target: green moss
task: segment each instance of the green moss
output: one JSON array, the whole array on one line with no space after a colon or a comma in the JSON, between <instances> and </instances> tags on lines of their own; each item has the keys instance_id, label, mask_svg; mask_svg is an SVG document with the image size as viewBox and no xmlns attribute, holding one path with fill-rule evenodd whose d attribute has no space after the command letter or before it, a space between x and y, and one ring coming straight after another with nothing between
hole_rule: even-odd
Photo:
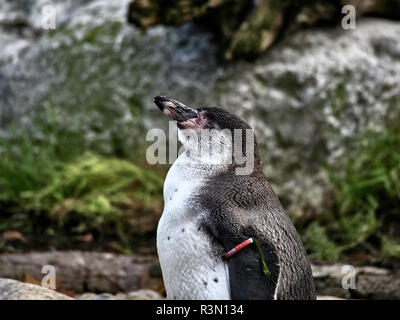
<instances>
[{"instance_id":1,"label":"green moss","mask_svg":"<svg viewBox=\"0 0 400 320\"><path fill-rule=\"evenodd\" d=\"M95 44L101 39L101 37L107 36L112 38L117 36L122 27L122 23L117 21L115 22L109 23L98 26L88 30L85 33L85 37L84 35L83 41Z\"/></svg>"}]
</instances>

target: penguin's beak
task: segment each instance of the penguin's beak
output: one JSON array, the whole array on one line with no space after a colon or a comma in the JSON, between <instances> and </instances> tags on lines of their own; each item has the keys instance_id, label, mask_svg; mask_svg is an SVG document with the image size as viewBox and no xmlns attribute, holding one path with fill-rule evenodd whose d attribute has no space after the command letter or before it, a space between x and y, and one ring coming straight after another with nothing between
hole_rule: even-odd
<instances>
[{"instance_id":1,"label":"penguin's beak","mask_svg":"<svg viewBox=\"0 0 400 320\"><path fill-rule=\"evenodd\" d=\"M171 98L164 96L158 96L153 99L153 101L161 111L172 119L178 122L178 124L183 123L192 119L195 119L199 116L196 110L188 107L182 103Z\"/></svg>"}]
</instances>

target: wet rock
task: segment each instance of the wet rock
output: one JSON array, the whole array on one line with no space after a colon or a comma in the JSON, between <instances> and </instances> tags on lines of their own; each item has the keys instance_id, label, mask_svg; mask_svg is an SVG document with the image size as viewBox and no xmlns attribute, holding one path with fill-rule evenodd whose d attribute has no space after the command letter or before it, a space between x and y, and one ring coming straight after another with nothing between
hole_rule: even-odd
<instances>
[{"instance_id":1,"label":"wet rock","mask_svg":"<svg viewBox=\"0 0 400 320\"><path fill-rule=\"evenodd\" d=\"M27 283L23 283L15 280L7 279L0 278L0 300L69 300L73 299L65 295L49 289L40 286Z\"/></svg>"}]
</instances>

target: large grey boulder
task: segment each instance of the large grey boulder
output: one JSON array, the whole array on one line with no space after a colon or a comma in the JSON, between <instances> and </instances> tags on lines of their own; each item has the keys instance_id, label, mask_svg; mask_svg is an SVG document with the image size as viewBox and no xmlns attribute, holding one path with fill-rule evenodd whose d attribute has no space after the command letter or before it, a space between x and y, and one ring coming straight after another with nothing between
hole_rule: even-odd
<instances>
[{"instance_id":1,"label":"large grey boulder","mask_svg":"<svg viewBox=\"0 0 400 320\"><path fill-rule=\"evenodd\" d=\"M275 185L275 189L287 205L288 211L295 215L304 213L306 207L321 214L321 204L324 200L326 179L322 164L333 164L337 158L351 150L359 134L367 129L380 130L389 119L394 119L400 112L400 45L398 41L400 30L400 22L375 19L366 19L357 24L357 30L327 29L316 29L298 32L288 37L253 64L236 64L226 71L214 89L214 100L218 104L229 108L250 122L255 129L266 174Z\"/></svg>"}]
</instances>

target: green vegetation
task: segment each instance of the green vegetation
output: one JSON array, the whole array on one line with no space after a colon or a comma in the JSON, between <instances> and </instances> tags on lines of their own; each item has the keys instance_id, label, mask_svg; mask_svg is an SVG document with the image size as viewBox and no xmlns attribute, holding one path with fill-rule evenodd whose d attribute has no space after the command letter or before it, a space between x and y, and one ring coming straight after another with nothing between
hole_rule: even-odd
<instances>
[{"instance_id":1,"label":"green vegetation","mask_svg":"<svg viewBox=\"0 0 400 320\"><path fill-rule=\"evenodd\" d=\"M358 253L362 260L366 259L372 262L389 262L400 258L400 121L393 120L386 128L379 132L369 131L362 134L350 153L345 154L334 166L328 166L327 170L332 190L332 203L318 219L306 227L303 233L305 245L313 259L333 261Z\"/></svg>"},{"instance_id":2,"label":"green vegetation","mask_svg":"<svg viewBox=\"0 0 400 320\"><path fill-rule=\"evenodd\" d=\"M92 239L90 245L100 246L113 241L122 251L129 251L135 248L135 241L154 231L162 208L162 171L147 167L139 159L139 154L144 154L143 149L137 147L138 152L118 158L111 154L106 154L86 144L82 135L72 129L73 125L64 129L53 121L55 117L42 115L34 119L36 133L30 133L28 129L20 133L15 128L11 138L0 138L0 239L2 233L9 231L18 231L27 239L29 247L49 248L53 247L64 248L74 248L78 244L73 240L88 234ZM0 240L0 250L11 250L15 248Z\"/></svg>"}]
</instances>

